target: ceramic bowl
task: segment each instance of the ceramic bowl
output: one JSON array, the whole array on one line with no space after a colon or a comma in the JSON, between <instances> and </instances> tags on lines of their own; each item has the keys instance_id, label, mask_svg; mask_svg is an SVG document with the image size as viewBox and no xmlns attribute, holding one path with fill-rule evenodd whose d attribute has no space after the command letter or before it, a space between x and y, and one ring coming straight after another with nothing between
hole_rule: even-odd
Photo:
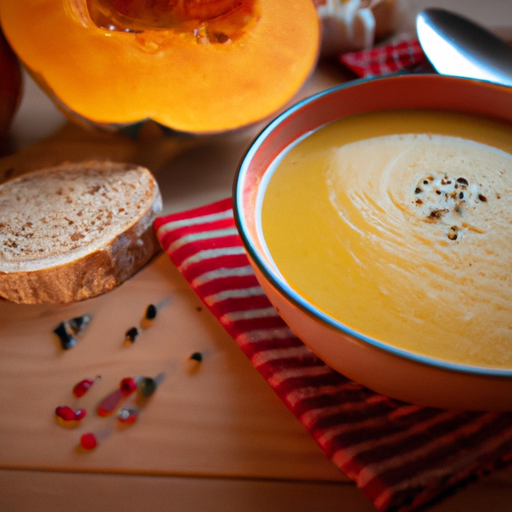
<instances>
[{"instance_id":1,"label":"ceramic bowl","mask_svg":"<svg viewBox=\"0 0 512 512\"><path fill-rule=\"evenodd\" d=\"M402 109L431 109L475 114L512 122L512 90L485 82L427 74L417 75L398 75L348 83L325 91L299 102L271 122L254 141L242 161L235 179L233 192L235 219L243 243L252 266L263 289L284 320L301 340L323 361L347 377L379 393L414 404L444 408L471 410L512 410L512 369L495 369L456 364L411 353L393 346L391 342L381 343L361 335L343 324L343 320L331 318L313 306L283 279L266 253L261 231L260 214L265 178L273 161L292 143L306 134L332 121L355 114L374 111Z\"/></svg>"}]
</instances>

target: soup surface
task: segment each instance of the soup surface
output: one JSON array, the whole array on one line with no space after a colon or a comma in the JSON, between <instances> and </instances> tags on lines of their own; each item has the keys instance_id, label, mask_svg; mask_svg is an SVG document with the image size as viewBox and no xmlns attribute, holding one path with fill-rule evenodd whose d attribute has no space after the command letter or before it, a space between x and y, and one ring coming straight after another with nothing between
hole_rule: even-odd
<instances>
[{"instance_id":1,"label":"soup surface","mask_svg":"<svg viewBox=\"0 0 512 512\"><path fill-rule=\"evenodd\" d=\"M512 368L512 127L486 120L448 113L420 111L397 111L358 115L343 119L318 130L291 148L276 166L266 188L262 203L262 230L269 253L279 271L296 291L325 313L362 334L411 352L456 363L485 367Z\"/></svg>"}]
</instances>

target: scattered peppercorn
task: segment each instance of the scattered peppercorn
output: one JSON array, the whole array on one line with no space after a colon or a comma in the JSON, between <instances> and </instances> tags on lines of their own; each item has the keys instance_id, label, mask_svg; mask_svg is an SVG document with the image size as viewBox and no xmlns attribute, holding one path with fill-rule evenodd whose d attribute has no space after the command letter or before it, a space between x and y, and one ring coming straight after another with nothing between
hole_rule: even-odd
<instances>
[{"instance_id":1,"label":"scattered peppercorn","mask_svg":"<svg viewBox=\"0 0 512 512\"><path fill-rule=\"evenodd\" d=\"M132 344L136 341L135 340L139 333L137 327L133 327L126 331L125 336L125 342Z\"/></svg>"},{"instance_id":2,"label":"scattered peppercorn","mask_svg":"<svg viewBox=\"0 0 512 512\"><path fill-rule=\"evenodd\" d=\"M76 428L81 420L86 416L86 410L82 408L76 409L75 410L68 406L60 406L55 409L55 416L58 424L66 428Z\"/></svg>"},{"instance_id":3,"label":"scattered peppercorn","mask_svg":"<svg viewBox=\"0 0 512 512\"><path fill-rule=\"evenodd\" d=\"M137 389L137 383L135 379L131 377L126 377L128 378L123 378L120 382L120 388L121 392L124 396L128 396L132 393Z\"/></svg>"},{"instance_id":4,"label":"scattered peppercorn","mask_svg":"<svg viewBox=\"0 0 512 512\"><path fill-rule=\"evenodd\" d=\"M86 415L86 410L82 408L81 408L74 410L74 419L75 421L79 421L83 419Z\"/></svg>"},{"instance_id":5,"label":"scattered peppercorn","mask_svg":"<svg viewBox=\"0 0 512 512\"><path fill-rule=\"evenodd\" d=\"M137 419L139 415L139 410L135 408L133 408L125 407L120 410L117 417L118 417L119 422L123 423L124 424L130 424L134 423Z\"/></svg>"},{"instance_id":6,"label":"scattered peppercorn","mask_svg":"<svg viewBox=\"0 0 512 512\"><path fill-rule=\"evenodd\" d=\"M203 358L203 357L202 353L198 352L195 352L191 354L190 359L198 362L202 362Z\"/></svg>"},{"instance_id":7,"label":"scattered peppercorn","mask_svg":"<svg viewBox=\"0 0 512 512\"><path fill-rule=\"evenodd\" d=\"M117 408L120 404L125 398L125 395L120 388L118 388L107 396L101 401L97 407L97 412L98 416L102 417L106 417L112 414Z\"/></svg>"},{"instance_id":8,"label":"scattered peppercorn","mask_svg":"<svg viewBox=\"0 0 512 512\"><path fill-rule=\"evenodd\" d=\"M70 349L76 345L77 339L83 332L92 319L92 315L86 314L79 317L76 317L66 321L61 322L53 331L60 339L61 345L64 350Z\"/></svg>"},{"instance_id":9,"label":"scattered peppercorn","mask_svg":"<svg viewBox=\"0 0 512 512\"><path fill-rule=\"evenodd\" d=\"M151 304L146 308L145 318L149 320L153 320L156 317L157 313L157 309L155 305Z\"/></svg>"},{"instance_id":10,"label":"scattered peppercorn","mask_svg":"<svg viewBox=\"0 0 512 512\"><path fill-rule=\"evenodd\" d=\"M92 379L84 379L77 383L74 387L72 392L74 396L78 398L83 396L92 386L96 380L101 379L101 376L98 375L94 380Z\"/></svg>"},{"instance_id":11,"label":"scattered peppercorn","mask_svg":"<svg viewBox=\"0 0 512 512\"><path fill-rule=\"evenodd\" d=\"M81 436L80 440L80 444L83 449L87 451L94 450L97 446L97 441L96 436L92 433L86 433Z\"/></svg>"},{"instance_id":12,"label":"scattered peppercorn","mask_svg":"<svg viewBox=\"0 0 512 512\"><path fill-rule=\"evenodd\" d=\"M75 418L75 412L71 407L67 406L60 406L55 409L55 415L65 421L73 421Z\"/></svg>"},{"instance_id":13,"label":"scattered peppercorn","mask_svg":"<svg viewBox=\"0 0 512 512\"><path fill-rule=\"evenodd\" d=\"M138 385L138 389L141 394L146 398L151 396L155 391L157 387L157 384L155 380L149 377L144 377L139 381Z\"/></svg>"}]
</instances>

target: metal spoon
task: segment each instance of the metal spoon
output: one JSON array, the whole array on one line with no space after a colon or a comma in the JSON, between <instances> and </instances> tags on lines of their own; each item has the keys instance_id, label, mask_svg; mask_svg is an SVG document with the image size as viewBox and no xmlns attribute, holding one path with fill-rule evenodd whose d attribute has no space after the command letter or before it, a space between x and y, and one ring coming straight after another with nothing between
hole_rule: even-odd
<instances>
[{"instance_id":1,"label":"metal spoon","mask_svg":"<svg viewBox=\"0 0 512 512\"><path fill-rule=\"evenodd\" d=\"M455 13L441 9L430 8L422 11L416 17L416 27L418 39L423 50L432 65L439 74L484 80L512 87L512 48L502 40L481 26Z\"/></svg>"}]
</instances>

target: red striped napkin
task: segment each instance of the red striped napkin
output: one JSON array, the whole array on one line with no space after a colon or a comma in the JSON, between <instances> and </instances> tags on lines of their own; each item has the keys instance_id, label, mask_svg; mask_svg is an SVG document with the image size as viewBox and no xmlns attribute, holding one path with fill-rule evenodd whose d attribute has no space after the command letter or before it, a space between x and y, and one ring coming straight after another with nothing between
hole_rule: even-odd
<instances>
[{"instance_id":1,"label":"red striped napkin","mask_svg":"<svg viewBox=\"0 0 512 512\"><path fill-rule=\"evenodd\" d=\"M367 50L342 54L339 59L344 65L361 77L371 77L403 71L416 72L430 70L430 65L417 40L408 36L401 36L392 42L382 46L377 46Z\"/></svg>"},{"instance_id":2,"label":"red striped napkin","mask_svg":"<svg viewBox=\"0 0 512 512\"><path fill-rule=\"evenodd\" d=\"M309 351L280 318L260 287L250 266L234 224L231 199L227 199L197 209L158 218L155 225L161 245L193 289L236 342L276 393L318 443L328 458L353 480L379 511L409 511L441 499L481 476L512 461L512 414L461 412L420 407L396 401L371 391L335 372Z\"/></svg>"}]
</instances>

